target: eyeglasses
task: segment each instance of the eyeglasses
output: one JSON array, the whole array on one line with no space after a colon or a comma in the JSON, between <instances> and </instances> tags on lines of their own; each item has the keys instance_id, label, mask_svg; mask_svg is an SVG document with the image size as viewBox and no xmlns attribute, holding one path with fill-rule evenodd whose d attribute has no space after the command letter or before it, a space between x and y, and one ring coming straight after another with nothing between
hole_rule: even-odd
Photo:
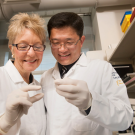
<instances>
[{"instance_id":1,"label":"eyeglasses","mask_svg":"<svg viewBox=\"0 0 135 135\"><path fill-rule=\"evenodd\" d=\"M59 42L50 42L52 48L61 48L62 45L64 45L64 47L68 48L72 48L77 44L80 39L78 39L77 42L69 41L63 44L62 44Z\"/></svg>"},{"instance_id":2,"label":"eyeglasses","mask_svg":"<svg viewBox=\"0 0 135 135\"><path fill-rule=\"evenodd\" d=\"M33 45L29 45L24 43L20 43L16 44L12 44L12 46L14 46L20 51L28 51L32 46L33 48L33 50L36 51L41 52L45 50L46 46L45 45L37 44Z\"/></svg>"}]
</instances>

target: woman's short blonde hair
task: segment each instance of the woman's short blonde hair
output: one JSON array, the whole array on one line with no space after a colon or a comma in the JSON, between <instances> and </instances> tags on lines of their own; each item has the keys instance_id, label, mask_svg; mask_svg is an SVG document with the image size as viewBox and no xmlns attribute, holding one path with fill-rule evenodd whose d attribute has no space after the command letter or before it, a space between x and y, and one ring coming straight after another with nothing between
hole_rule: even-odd
<instances>
[{"instance_id":1,"label":"woman's short blonde hair","mask_svg":"<svg viewBox=\"0 0 135 135\"><path fill-rule=\"evenodd\" d=\"M7 39L8 37L9 41L8 45L12 45L13 44L15 39L17 35L21 34L24 29L26 28L32 30L41 40L44 45L45 41L45 37L46 39L45 32L45 28L44 30L45 24L45 23L44 19L39 16L38 14L34 14L34 13L29 15L26 13L19 13L15 15L10 19L10 23L7 34Z\"/></svg>"}]
</instances>

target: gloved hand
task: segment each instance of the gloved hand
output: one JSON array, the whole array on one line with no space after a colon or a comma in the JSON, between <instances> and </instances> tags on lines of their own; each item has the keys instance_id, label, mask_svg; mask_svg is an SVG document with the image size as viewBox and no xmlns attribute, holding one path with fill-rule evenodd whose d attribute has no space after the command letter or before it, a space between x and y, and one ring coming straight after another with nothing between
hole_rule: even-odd
<instances>
[{"instance_id":1,"label":"gloved hand","mask_svg":"<svg viewBox=\"0 0 135 135\"><path fill-rule=\"evenodd\" d=\"M7 132L8 132L9 129L20 119L23 114L27 114L28 112L29 107L31 107L33 103L41 99L42 97L43 99L44 94L42 93L36 95L32 97L29 97L28 91L36 91L42 88L40 87L42 86L30 85L28 86L27 86L17 90L15 90L11 93L8 96L6 103L6 110L3 116L1 117L0 122L0 127L2 131Z\"/></svg>"},{"instance_id":2,"label":"gloved hand","mask_svg":"<svg viewBox=\"0 0 135 135\"><path fill-rule=\"evenodd\" d=\"M86 110L91 106L92 98L91 94L89 90L86 82L81 80L77 80L66 78L62 79L58 79L54 81L55 83L56 90L58 94L64 97L65 97L66 100L70 103L74 105L80 109Z\"/></svg>"}]
</instances>

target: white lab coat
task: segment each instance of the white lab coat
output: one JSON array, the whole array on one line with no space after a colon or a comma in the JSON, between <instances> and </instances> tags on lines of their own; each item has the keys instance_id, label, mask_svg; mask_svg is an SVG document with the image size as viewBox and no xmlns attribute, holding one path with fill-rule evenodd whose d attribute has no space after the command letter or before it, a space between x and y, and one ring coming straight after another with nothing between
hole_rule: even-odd
<instances>
[{"instance_id":1,"label":"white lab coat","mask_svg":"<svg viewBox=\"0 0 135 135\"><path fill-rule=\"evenodd\" d=\"M9 131L6 135L45 135L46 125L46 120L45 109L43 99L42 99L38 101L34 103L33 103L32 107L30 107L27 115L23 115L20 122L19 120ZM5 111L5 107L6 101L8 94L12 92L12 91L28 85L26 82L25 82L20 74L11 61L10 59L5 66L1 67L0 68L0 117ZM30 96L32 96L38 93L40 93L43 91L41 90L37 91L30 91L28 92ZM30 84L29 85L39 85L39 84L36 80L32 80L34 81Z\"/></svg>"},{"instance_id":2,"label":"white lab coat","mask_svg":"<svg viewBox=\"0 0 135 135\"><path fill-rule=\"evenodd\" d=\"M72 79L84 80L87 84L93 98L92 100L92 104L90 112L88 116L84 111L80 111L77 107L67 102L64 97L60 96L56 91L54 80L60 79L60 75L57 63L56 63L55 67L47 71L42 75L41 82L44 94L44 100L47 110L47 131L46 135L112 135L112 131L124 130L129 127L132 121L133 116L133 112L131 108L127 94L127 90L125 86L121 80L119 76L113 68L108 62L99 60L88 60L83 53L77 62L68 72L65 76Z\"/></svg>"}]
</instances>

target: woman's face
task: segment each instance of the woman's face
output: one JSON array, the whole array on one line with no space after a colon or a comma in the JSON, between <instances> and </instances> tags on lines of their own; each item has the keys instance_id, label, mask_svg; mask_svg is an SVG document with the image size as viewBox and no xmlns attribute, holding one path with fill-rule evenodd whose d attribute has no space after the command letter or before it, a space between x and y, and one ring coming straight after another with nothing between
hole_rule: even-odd
<instances>
[{"instance_id":1,"label":"woman's face","mask_svg":"<svg viewBox=\"0 0 135 135\"><path fill-rule=\"evenodd\" d=\"M30 73L30 72L35 70L40 64L42 60L43 54L43 52L34 51L32 47L27 51L20 51L16 49L18 48L14 47L13 46L12 54L14 54L15 61L14 64L16 68L17 68L20 73L28 73L26 72ZM23 43L30 45L41 44L42 46L42 42L41 40L33 31L29 29L25 29L22 33L17 36L14 42L14 44Z\"/></svg>"}]
</instances>

